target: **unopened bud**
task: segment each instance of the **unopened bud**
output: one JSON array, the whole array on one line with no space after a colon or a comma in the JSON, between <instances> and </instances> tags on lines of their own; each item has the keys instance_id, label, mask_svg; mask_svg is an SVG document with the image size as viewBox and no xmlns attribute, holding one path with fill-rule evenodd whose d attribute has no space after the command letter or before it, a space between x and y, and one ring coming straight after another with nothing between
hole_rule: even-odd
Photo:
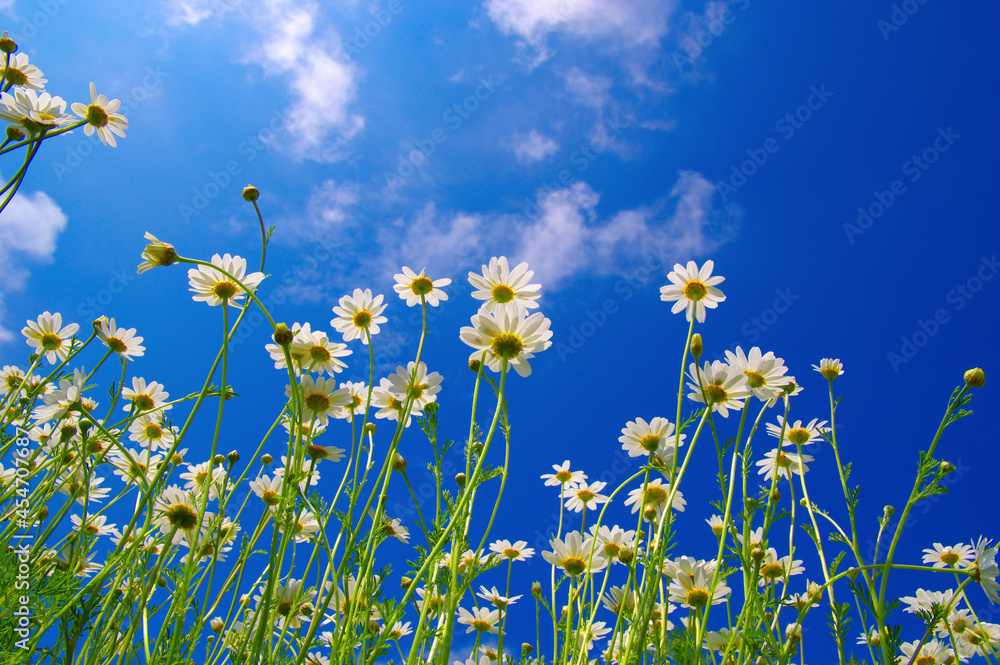
<instances>
[{"instance_id":1,"label":"unopened bud","mask_svg":"<svg viewBox=\"0 0 1000 665\"><path fill-rule=\"evenodd\" d=\"M394 454L394 458L392 463L392 467L394 471L399 472L405 472L407 467L407 462L405 458L397 452Z\"/></svg>"},{"instance_id":2,"label":"unopened bud","mask_svg":"<svg viewBox=\"0 0 1000 665\"><path fill-rule=\"evenodd\" d=\"M895 510L892 505L886 505L883 509L883 513L886 518L893 517Z\"/></svg>"},{"instance_id":3,"label":"unopened bud","mask_svg":"<svg viewBox=\"0 0 1000 665\"><path fill-rule=\"evenodd\" d=\"M218 466L222 466L226 461L226 457L220 454L216 454L213 459L213 463Z\"/></svg>"},{"instance_id":4,"label":"unopened bud","mask_svg":"<svg viewBox=\"0 0 1000 665\"><path fill-rule=\"evenodd\" d=\"M617 557L620 562L628 566L634 559L634 554L633 550L624 548L619 550Z\"/></svg>"},{"instance_id":5,"label":"unopened bud","mask_svg":"<svg viewBox=\"0 0 1000 665\"><path fill-rule=\"evenodd\" d=\"M429 416L434 416L437 412L439 408L439 404L436 402L432 402L425 405L423 409L424 413Z\"/></svg>"},{"instance_id":6,"label":"unopened bud","mask_svg":"<svg viewBox=\"0 0 1000 665\"><path fill-rule=\"evenodd\" d=\"M105 319L106 320L104 316L100 316L92 321L92 328L96 334L100 334L102 330Z\"/></svg>"},{"instance_id":7,"label":"unopened bud","mask_svg":"<svg viewBox=\"0 0 1000 665\"><path fill-rule=\"evenodd\" d=\"M536 598L540 598L542 594L542 587L540 582L536 581L531 585L531 592Z\"/></svg>"},{"instance_id":8,"label":"unopened bud","mask_svg":"<svg viewBox=\"0 0 1000 665\"><path fill-rule=\"evenodd\" d=\"M47 507L43 506L38 512L38 520L41 521L47 518L49 511Z\"/></svg>"},{"instance_id":9,"label":"unopened bud","mask_svg":"<svg viewBox=\"0 0 1000 665\"><path fill-rule=\"evenodd\" d=\"M92 422L88 420L82 420L79 424L79 428L82 436L85 438L93 426Z\"/></svg>"},{"instance_id":10,"label":"unopened bud","mask_svg":"<svg viewBox=\"0 0 1000 665\"><path fill-rule=\"evenodd\" d=\"M815 603L822 599L822 586L815 582L811 582L807 588L808 595L811 601Z\"/></svg>"},{"instance_id":11,"label":"unopened bud","mask_svg":"<svg viewBox=\"0 0 1000 665\"><path fill-rule=\"evenodd\" d=\"M275 327L274 333L272 334L272 338L279 346L286 347L292 343L294 335L292 331L287 326L285 323L278 323Z\"/></svg>"},{"instance_id":12,"label":"unopened bud","mask_svg":"<svg viewBox=\"0 0 1000 665\"><path fill-rule=\"evenodd\" d=\"M781 500L781 493L776 488L771 494L771 502L776 503Z\"/></svg>"},{"instance_id":13,"label":"unopened bud","mask_svg":"<svg viewBox=\"0 0 1000 665\"><path fill-rule=\"evenodd\" d=\"M697 359L702 355L703 349L703 344L702 337L699 333L695 333L692 337L691 342L690 349L693 356Z\"/></svg>"},{"instance_id":14,"label":"unopened bud","mask_svg":"<svg viewBox=\"0 0 1000 665\"><path fill-rule=\"evenodd\" d=\"M479 455L483 450L483 444L477 441L472 444L471 448L472 454Z\"/></svg>"},{"instance_id":15,"label":"unopened bud","mask_svg":"<svg viewBox=\"0 0 1000 665\"><path fill-rule=\"evenodd\" d=\"M400 581L400 587L404 590L408 590L412 584L413 580L409 577L403 576Z\"/></svg>"},{"instance_id":16,"label":"unopened bud","mask_svg":"<svg viewBox=\"0 0 1000 665\"><path fill-rule=\"evenodd\" d=\"M377 432L377 428L375 423L367 423L364 428L364 434L369 435L373 435Z\"/></svg>"},{"instance_id":17,"label":"unopened bud","mask_svg":"<svg viewBox=\"0 0 1000 665\"><path fill-rule=\"evenodd\" d=\"M478 373L481 367L481 363L479 359L470 359L468 365L469 369L474 373Z\"/></svg>"},{"instance_id":18,"label":"unopened bud","mask_svg":"<svg viewBox=\"0 0 1000 665\"><path fill-rule=\"evenodd\" d=\"M645 531L639 528L636 532L635 542L640 543L644 541L646 536Z\"/></svg>"},{"instance_id":19,"label":"unopened bud","mask_svg":"<svg viewBox=\"0 0 1000 665\"><path fill-rule=\"evenodd\" d=\"M984 371L980 368L974 368L965 372L964 376L967 386L974 388L980 388L984 386L985 382L985 376Z\"/></svg>"},{"instance_id":20,"label":"unopened bud","mask_svg":"<svg viewBox=\"0 0 1000 665\"><path fill-rule=\"evenodd\" d=\"M258 199L259 195L259 190L255 187L247 185L242 192L242 196L247 202L252 202Z\"/></svg>"},{"instance_id":21,"label":"unopened bud","mask_svg":"<svg viewBox=\"0 0 1000 665\"><path fill-rule=\"evenodd\" d=\"M1 39L0 37L0 51L8 54L13 53L17 50L18 46L14 40L7 37L5 30Z\"/></svg>"},{"instance_id":22,"label":"unopened bud","mask_svg":"<svg viewBox=\"0 0 1000 665\"><path fill-rule=\"evenodd\" d=\"M456 483L459 487L464 487L467 479L466 473L457 473L454 479Z\"/></svg>"},{"instance_id":23,"label":"unopened bud","mask_svg":"<svg viewBox=\"0 0 1000 665\"><path fill-rule=\"evenodd\" d=\"M652 521L656 519L658 510L656 506L646 506L643 511L643 517L648 521Z\"/></svg>"},{"instance_id":24,"label":"unopened bud","mask_svg":"<svg viewBox=\"0 0 1000 665\"><path fill-rule=\"evenodd\" d=\"M234 465L239 462L240 456L238 452L234 450L227 454L226 458L230 464L230 465Z\"/></svg>"},{"instance_id":25,"label":"unopened bud","mask_svg":"<svg viewBox=\"0 0 1000 665\"><path fill-rule=\"evenodd\" d=\"M753 559L758 562L762 560L765 557L766 553L763 548L759 545L754 545L751 550L750 554Z\"/></svg>"},{"instance_id":26,"label":"unopened bud","mask_svg":"<svg viewBox=\"0 0 1000 665\"><path fill-rule=\"evenodd\" d=\"M955 471L955 466L949 462L946 461L942 461L940 467L941 472L944 474L949 474Z\"/></svg>"},{"instance_id":27,"label":"unopened bud","mask_svg":"<svg viewBox=\"0 0 1000 665\"><path fill-rule=\"evenodd\" d=\"M159 576L156 583L158 587L163 588L167 588L168 584L168 581L166 577L161 575L162 576Z\"/></svg>"},{"instance_id":28,"label":"unopened bud","mask_svg":"<svg viewBox=\"0 0 1000 665\"><path fill-rule=\"evenodd\" d=\"M209 621L212 630L216 633L221 633L225 626L225 621L219 617L215 617Z\"/></svg>"},{"instance_id":29,"label":"unopened bud","mask_svg":"<svg viewBox=\"0 0 1000 665\"><path fill-rule=\"evenodd\" d=\"M533 645L526 642L521 644L521 649L522 659L533 653Z\"/></svg>"},{"instance_id":30,"label":"unopened bud","mask_svg":"<svg viewBox=\"0 0 1000 665\"><path fill-rule=\"evenodd\" d=\"M273 462L273 457L269 454L265 453L260 457L262 465L267 466L271 465Z\"/></svg>"},{"instance_id":31,"label":"unopened bud","mask_svg":"<svg viewBox=\"0 0 1000 665\"><path fill-rule=\"evenodd\" d=\"M800 506L804 507L808 507L808 502L804 497L799 500L799 502Z\"/></svg>"}]
</instances>

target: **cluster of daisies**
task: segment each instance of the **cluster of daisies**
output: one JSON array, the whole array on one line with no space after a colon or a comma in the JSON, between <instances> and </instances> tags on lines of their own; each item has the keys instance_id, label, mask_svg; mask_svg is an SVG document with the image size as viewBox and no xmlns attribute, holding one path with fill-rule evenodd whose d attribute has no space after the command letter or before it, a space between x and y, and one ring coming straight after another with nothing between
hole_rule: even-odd
<instances>
[{"instance_id":1,"label":"cluster of daisies","mask_svg":"<svg viewBox=\"0 0 1000 665\"><path fill-rule=\"evenodd\" d=\"M101 141L106 145L116 146L115 136L124 137L128 124L127 118L116 112L122 107L119 99L109 100L104 94L98 95L94 83L90 84L91 100L89 104L74 103L69 106L75 116L66 112L67 104L61 97L49 95L44 86L47 82L41 70L29 61L27 53L16 53L17 44L4 34L0 41L0 52L5 53L0 68L0 118L9 123L6 133L6 141L34 140L48 132L82 126L88 137L96 131Z\"/></svg>"}]
</instances>

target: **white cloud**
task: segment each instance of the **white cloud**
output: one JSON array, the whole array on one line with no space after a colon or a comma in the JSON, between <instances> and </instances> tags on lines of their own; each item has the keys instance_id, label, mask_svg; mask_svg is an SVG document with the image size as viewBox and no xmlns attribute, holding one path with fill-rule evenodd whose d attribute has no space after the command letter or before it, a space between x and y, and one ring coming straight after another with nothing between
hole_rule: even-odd
<instances>
[{"instance_id":1,"label":"white cloud","mask_svg":"<svg viewBox=\"0 0 1000 665\"><path fill-rule=\"evenodd\" d=\"M353 222L354 214L353 209L358 202L359 188L357 183L349 181L339 183L332 179L327 179L312 189L304 211L282 218L278 225L281 229L281 235L275 235L281 242L291 245L315 242L317 238L335 231L341 231Z\"/></svg>"},{"instance_id":2,"label":"white cloud","mask_svg":"<svg viewBox=\"0 0 1000 665\"><path fill-rule=\"evenodd\" d=\"M380 234L379 241L383 248L381 272L391 277L404 265L418 271L425 269L431 278L454 277L465 274L481 255L484 241L479 230L484 222L483 216L461 212L447 216L439 215L434 204L430 202L410 220L399 220L394 224L385 227Z\"/></svg>"},{"instance_id":3,"label":"white cloud","mask_svg":"<svg viewBox=\"0 0 1000 665\"><path fill-rule=\"evenodd\" d=\"M66 227L67 217L57 204L43 192L35 192L27 195L19 193L14 196L0 215L0 264L3 268L0 275L0 322L5 317L4 294L23 289L29 273L24 264L51 262L58 236ZM0 324L0 343L12 340L12 333Z\"/></svg>"},{"instance_id":4,"label":"white cloud","mask_svg":"<svg viewBox=\"0 0 1000 665\"><path fill-rule=\"evenodd\" d=\"M609 38L627 45L641 45L656 44L668 31L668 19L677 4L677 0L630 0L626 3L615 0L487 0L487 10L490 17L504 33L515 35L533 46L542 47L548 33L558 31L585 38Z\"/></svg>"},{"instance_id":5,"label":"white cloud","mask_svg":"<svg viewBox=\"0 0 1000 665\"><path fill-rule=\"evenodd\" d=\"M344 52L339 37L317 27L319 5L314 2L301 3L288 0L267 0L261 15L255 20L266 27L264 43L253 57L271 75L286 77L293 102L287 113L286 123L293 137L291 152L298 159L307 158L322 162L332 162L343 158L348 141L364 127L364 119L348 109L357 96L358 70Z\"/></svg>"},{"instance_id":6,"label":"white cloud","mask_svg":"<svg viewBox=\"0 0 1000 665\"><path fill-rule=\"evenodd\" d=\"M522 243L514 252L517 261L528 261L540 282L551 288L575 275L621 273L650 257L665 263L683 261L708 254L733 236L740 213L737 207L716 208L711 201L716 187L697 172L681 171L669 194L649 207L623 210L602 221L595 210L600 196L584 183L539 195L539 214L534 222L521 228Z\"/></svg>"},{"instance_id":7,"label":"white cloud","mask_svg":"<svg viewBox=\"0 0 1000 665\"><path fill-rule=\"evenodd\" d=\"M527 136L515 135L509 144L519 162L526 164L541 161L558 151L558 144L553 140L538 133L534 128Z\"/></svg>"}]
</instances>

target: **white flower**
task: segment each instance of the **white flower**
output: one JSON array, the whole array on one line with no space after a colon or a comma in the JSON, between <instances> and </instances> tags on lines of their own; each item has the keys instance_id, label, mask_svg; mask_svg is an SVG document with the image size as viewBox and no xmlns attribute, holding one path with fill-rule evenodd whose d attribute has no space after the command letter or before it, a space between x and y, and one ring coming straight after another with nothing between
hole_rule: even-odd
<instances>
[{"instance_id":1,"label":"white flower","mask_svg":"<svg viewBox=\"0 0 1000 665\"><path fill-rule=\"evenodd\" d=\"M524 561L533 556L535 552L533 548L526 547L526 541L517 541L513 544L508 540L498 540L490 545L490 550L505 557L511 561Z\"/></svg>"},{"instance_id":2,"label":"white flower","mask_svg":"<svg viewBox=\"0 0 1000 665\"><path fill-rule=\"evenodd\" d=\"M304 421L309 422L314 418L323 425L328 424L328 417L333 415L350 403L350 397L346 389L338 389L336 381L322 377L314 378L307 374L301 380L299 387L300 406ZM291 386L286 386L286 396L291 397Z\"/></svg>"},{"instance_id":3,"label":"white flower","mask_svg":"<svg viewBox=\"0 0 1000 665\"><path fill-rule=\"evenodd\" d=\"M508 359L508 369L512 366L521 377L529 376L532 370L528 361L534 354L550 347L552 332L549 328L551 321L538 312L528 316L523 308L515 308L498 308L492 312L482 311L471 317L472 327L463 327L459 333L463 342L478 350L469 358L477 360L481 357L480 351L485 351L485 364L494 371L501 371L503 356Z\"/></svg>"},{"instance_id":4,"label":"white flower","mask_svg":"<svg viewBox=\"0 0 1000 665\"><path fill-rule=\"evenodd\" d=\"M364 344L368 344L367 335L374 335L381 331L378 324L387 322L387 318L381 315L387 305L382 304L383 298L382 294L372 297L371 289L355 289L352 296L343 296L339 302L339 307L334 307L333 311L338 317L330 321L332 327L343 335L346 343L358 337Z\"/></svg>"},{"instance_id":5,"label":"white flower","mask_svg":"<svg viewBox=\"0 0 1000 665\"><path fill-rule=\"evenodd\" d=\"M907 605L903 611L909 613L930 613L934 612L936 608L950 607L953 603L955 594L953 590L947 590L943 592L933 591L927 591L923 589L918 589L914 597L901 597L899 600Z\"/></svg>"},{"instance_id":6,"label":"white flower","mask_svg":"<svg viewBox=\"0 0 1000 665\"><path fill-rule=\"evenodd\" d=\"M136 357L144 355L145 347L141 345L144 338L136 335L136 329L117 328L115 318L100 317L97 332L97 338L112 351L127 360L132 360Z\"/></svg>"},{"instance_id":7,"label":"white flower","mask_svg":"<svg viewBox=\"0 0 1000 665\"><path fill-rule=\"evenodd\" d=\"M166 403L170 395L164 391L162 385L155 381L151 381L147 384L146 379L139 377L132 377L132 388L123 388L122 397L130 403L123 405L123 410L128 411L134 409L138 412L154 410L154 409L163 411L171 409L172 405Z\"/></svg>"},{"instance_id":8,"label":"white flower","mask_svg":"<svg viewBox=\"0 0 1000 665\"><path fill-rule=\"evenodd\" d=\"M432 306L438 306L439 302L448 299L447 294L439 288L452 284L450 278L444 278L433 281L424 275L423 269L419 275L408 267L402 266L402 274L393 275L396 282L394 289L402 299L406 300L407 306L413 306L421 303L422 299Z\"/></svg>"},{"instance_id":9,"label":"white flower","mask_svg":"<svg viewBox=\"0 0 1000 665\"><path fill-rule=\"evenodd\" d=\"M980 584L990 600L994 604L1000 603L1000 586L996 579L1000 570L995 559L998 551L997 546L989 547L990 541L981 537L975 546L976 559L974 563L974 578Z\"/></svg>"},{"instance_id":10,"label":"white flower","mask_svg":"<svg viewBox=\"0 0 1000 665\"><path fill-rule=\"evenodd\" d=\"M79 329L78 324L72 323L62 326L62 318L60 313L52 314L46 311L35 321L27 320L27 326L21 330L27 339L27 344L33 348L51 364L55 364L59 361L65 361L70 351L70 339Z\"/></svg>"},{"instance_id":11,"label":"white flower","mask_svg":"<svg viewBox=\"0 0 1000 665\"><path fill-rule=\"evenodd\" d=\"M790 478L791 472L799 476L810 468L805 464L814 460L812 456L804 454L788 453L778 450L771 450L765 454L765 459L755 462L759 468L758 475L765 475L765 480L771 480L776 472L780 478ZM800 471L800 461L802 462Z\"/></svg>"},{"instance_id":12,"label":"white flower","mask_svg":"<svg viewBox=\"0 0 1000 665\"><path fill-rule=\"evenodd\" d=\"M782 445L807 445L820 440L830 431L825 428L826 421L811 420L807 425L803 425L801 420L796 420L794 424L786 422L783 416L777 415L778 424L766 423L768 435L781 439L783 430Z\"/></svg>"},{"instance_id":13,"label":"white flower","mask_svg":"<svg viewBox=\"0 0 1000 665\"><path fill-rule=\"evenodd\" d=\"M760 578L758 581L758 587L770 583L784 582L788 576L800 574L804 571L801 560L792 560L790 556L778 558L775 548L768 548L760 566Z\"/></svg>"},{"instance_id":14,"label":"white flower","mask_svg":"<svg viewBox=\"0 0 1000 665\"><path fill-rule=\"evenodd\" d=\"M120 532L116 529L116 525L107 523L107 517L104 515L93 516L88 518L85 524L80 516L76 515L71 515L71 523L79 530L95 536L105 535L121 538Z\"/></svg>"},{"instance_id":15,"label":"white flower","mask_svg":"<svg viewBox=\"0 0 1000 665\"><path fill-rule=\"evenodd\" d=\"M458 623L468 625L467 634L476 631L480 634L486 632L496 634L501 633L496 625L499 621L499 610L495 609L491 610L484 608L474 608L472 613L464 608L458 607Z\"/></svg>"},{"instance_id":16,"label":"white flower","mask_svg":"<svg viewBox=\"0 0 1000 665\"><path fill-rule=\"evenodd\" d=\"M608 502L608 496L599 493L608 483L599 481L589 484L584 483L579 485L571 485L564 488L562 494L562 498L567 499L565 506L567 510L575 512L580 512L587 508L592 510L596 510L600 504Z\"/></svg>"},{"instance_id":17,"label":"white flower","mask_svg":"<svg viewBox=\"0 0 1000 665\"><path fill-rule=\"evenodd\" d=\"M726 278L711 275L714 265L713 260L709 260L699 269L695 261L689 261L686 267L675 263L674 270L667 275L671 284L660 288L661 300L667 302L676 301L671 310L673 314L686 310L686 319L691 322L693 314L699 323L705 321L705 308L715 308L726 298L716 286Z\"/></svg>"},{"instance_id":18,"label":"white flower","mask_svg":"<svg viewBox=\"0 0 1000 665\"><path fill-rule=\"evenodd\" d=\"M952 653L945 643L932 639L922 645L920 640L901 644L900 649L903 655L897 658L897 663L904 664L913 662L922 665L943 665L952 657Z\"/></svg>"},{"instance_id":19,"label":"white flower","mask_svg":"<svg viewBox=\"0 0 1000 665\"><path fill-rule=\"evenodd\" d=\"M641 486L631 490L624 504L626 506L632 505L632 513L637 512L641 507L643 511L643 518L647 521L658 519L662 512L663 506L669 496L670 490L669 484L663 482L659 477L648 483L644 494ZM679 512L685 511L686 501L682 493L678 490L674 496L671 507ZM639 501L642 494L642 502Z\"/></svg>"},{"instance_id":20,"label":"white flower","mask_svg":"<svg viewBox=\"0 0 1000 665\"><path fill-rule=\"evenodd\" d=\"M296 369L298 373L320 372L325 371L331 375L342 372L347 365L338 358L349 356L352 352L345 344L330 342L325 331L310 331L307 323L294 337L289 353L298 365ZM278 346L282 366L284 366L284 355ZM272 353L272 359L276 354Z\"/></svg>"},{"instance_id":21,"label":"white flower","mask_svg":"<svg viewBox=\"0 0 1000 665\"><path fill-rule=\"evenodd\" d=\"M105 95L97 95L95 83L90 82L91 104L73 103L71 109L80 117L88 121L83 130L89 137L96 130L101 141L106 145L116 146L115 134L124 138L128 123L125 117L115 112L121 107L121 101L117 99L109 101Z\"/></svg>"},{"instance_id":22,"label":"white flower","mask_svg":"<svg viewBox=\"0 0 1000 665\"><path fill-rule=\"evenodd\" d=\"M832 380L844 374L843 366L839 359L823 358L821 361L819 366L815 365L812 365L813 369L821 374L825 379Z\"/></svg>"},{"instance_id":23,"label":"white flower","mask_svg":"<svg viewBox=\"0 0 1000 665\"><path fill-rule=\"evenodd\" d=\"M240 307L245 295L243 288L222 272L212 267L200 265L188 271L190 290L194 293L193 300L205 302L211 306L216 306L225 303ZM239 256L232 256L227 253L221 257L217 254L213 255L211 263L241 282L249 290L254 291L264 278L264 274L260 272L246 274L246 260Z\"/></svg>"},{"instance_id":24,"label":"white flower","mask_svg":"<svg viewBox=\"0 0 1000 665\"><path fill-rule=\"evenodd\" d=\"M468 280L476 289L471 295L475 299L484 301L482 308L488 311L494 311L498 306L517 305L529 309L538 307L536 300L540 298L538 291L541 285L529 283L534 274L524 262L515 267L512 271L508 269L508 261L506 257L491 257L488 265L482 265L482 275L473 272L469 273Z\"/></svg>"},{"instance_id":25,"label":"white flower","mask_svg":"<svg viewBox=\"0 0 1000 665\"><path fill-rule=\"evenodd\" d=\"M647 457L651 455L658 457L663 464L669 464L675 456L678 445L674 433L675 425L662 417L655 417L648 423L642 418L638 418L634 421L629 421L621 431L622 435L618 440L623 444L622 449L628 452L630 457ZM680 445L682 445L686 436L682 434L680 438Z\"/></svg>"},{"instance_id":26,"label":"white flower","mask_svg":"<svg viewBox=\"0 0 1000 665\"><path fill-rule=\"evenodd\" d=\"M66 102L60 97L54 97L45 91L37 94L35 90L18 88L13 96L4 91L0 97L0 118L13 124L22 126L31 136L71 123L75 118L65 113Z\"/></svg>"},{"instance_id":27,"label":"white flower","mask_svg":"<svg viewBox=\"0 0 1000 665\"><path fill-rule=\"evenodd\" d=\"M716 361L710 363L706 361L699 374L697 363L691 363L689 370L689 376L694 383L687 383L692 392L688 394L689 398L696 402L705 403L713 409L717 410L723 417L728 417L728 409L742 410L744 406L743 400L749 397L751 393L747 388L747 376L724 363Z\"/></svg>"},{"instance_id":28,"label":"white flower","mask_svg":"<svg viewBox=\"0 0 1000 665\"><path fill-rule=\"evenodd\" d=\"M542 474L541 479L545 480L545 486L559 486L571 483L581 483L588 478L583 471L569 471L570 460L565 460L562 465L553 465L554 474Z\"/></svg>"},{"instance_id":29,"label":"white flower","mask_svg":"<svg viewBox=\"0 0 1000 665\"><path fill-rule=\"evenodd\" d=\"M488 590L485 586L481 586L479 592L475 595L489 602L499 609L503 609L517 602L522 596L507 597L500 594L495 586Z\"/></svg>"},{"instance_id":30,"label":"white flower","mask_svg":"<svg viewBox=\"0 0 1000 665\"><path fill-rule=\"evenodd\" d=\"M147 446L153 451L169 449L175 438L176 428L165 426L159 413L143 413L133 420L128 429L130 433L130 440L135 441Z\"/></svg>"},{"instance_id":31,"label":"white flower","mask_svg":"<svg viewBox=\"0 0 1000 665\"><path fill-rule=\"evenodd\" d=\"M591 562L591 553L593 541L590 537L583 539L578 531L571 531L563 541L556 537L550 541L553 551L543 551L542 556L547 562L556 567L563 569L566 575L575 577L588 571L593 572L599 571L606 567L606 562L604 558L595 554Z\"/></svg>"},{"instance_id":32,"label":"white flower","mask_svg":"<svg viewBox=\"0 0 1000 665\"><path fill-rule=\"evenodd\" d=\"M9 83L20 88L29 88L42 92L47 79L43 78L43 73L34 65L29 63L29 56L24 52L10 55L9 63L5 66L0 63L0 68L5 84Z\"/></svg>"},{"instance_id":33,"label":"white flower","mask_svg":"<svg viewBox=\"0 0 1000 665\"><path fill-rule=\"evenodd\" d=\"M976 553L973 547L959 543L958 545L945 547L940 543L934 543L933 549L924 549L923 563L930 564L935 568L965 568L966 565L974 561L976 557Z\"/></svg>"},{"instance_id":34,"label":"white flower","mask_svg":"<svg viewBox=\"0 0 1000 665\"><path fill-rule=\"evenodd\" d=\"M783 359L774 357L773 352L762 353L759 347L751 348L749 355L745 354L742 348L738 346L735 353L727 350L725 354L727 363L737 371L747 375L747 387L760 399L766 402L781 395L785 386L792 382L792 377L786 375L788 368L784 366Z\"/></svg>"},{"instance_id":35,"label":"white flower","mask_svg":"<svg viewBox=\"0 0 1000 665\"><path fill-rule=\"evenodd\" d=\"M672 580L669 586L669 601L679 604L683 607L699 610L707 606L711 601L712 605L723 603L731 590L725 583L724 579L719 580L714 590L710 590L711 580L703 569L699 568L695 572L694 576L680 575Z\"/></svg>"},{"instance_id":36,"label":"white flower","mask_svg":"<svg viewBox=\"0 0 1000 665\"><path fill-rule=\"evenodd\" d=\"M149 242L141 255L144 260L138 267L137 272L138 274L159 266L166 266L170 265L176 261L177 255L173 246L167 243L160 241L150 233L146 232L144 236Z\"/></svg>"},{"instance_id":37,"label":"white flower","mask_svg":"<svg viewBox=\"0 0 1000 665\"><path fill-rule=\"evenodd\" d=\"M412 397L412 405L415 410L421 411L430 403L435 401L443 378L439 373L435 372L428 374L426 365L422 360L418 365L411 360L405 369L401 366L396 367L396 372L388 377L390 385L389 390L392 395L401 402L405 403L408 397Z\"/></svg>"}]
</instances>

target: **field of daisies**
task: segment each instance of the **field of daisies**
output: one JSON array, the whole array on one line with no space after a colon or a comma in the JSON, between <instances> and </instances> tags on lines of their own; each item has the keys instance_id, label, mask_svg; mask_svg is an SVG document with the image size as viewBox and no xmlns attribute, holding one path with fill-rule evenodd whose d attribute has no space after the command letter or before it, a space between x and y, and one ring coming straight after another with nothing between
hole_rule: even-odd
<instances>
[{"instance_id":1,"label":"field of daisies","mask_svg":"<svg viewBox=\"0 0 1000 665\"><path fill-rule=\"evenodd\" d=\"M829 412L803 418L795 406L801 387L779 356L757 347L726 352L725 360L706 361L699 325L727 300L713 262L675 264L655 304L685 318L688 333L663 345L672 399L656 417L624 419L619 442L632 465L616 485L588 478L586 464L557 463L537 481L551 488L559 517L542 549L496 537L493 527L508 488L513 428L506 399L558 335L537 304L542 291L530 266L498 255L468 273L472 298L449 302L446 280L401 265L392 294L349 287L324 322L276 322L266 306L268 227L254 187L241 193L260 227L260 255L195 257L150 233L134 242L141 280L157 280L166 271L186 270L193 307L210 307L218 317L218 332L199 339L216 353L209 367L178 365L176 376L145 376L137 362L147 351L125 312L84 322L47 310L23 325L24 362L0 370L0 644L3 663L107 665L401 663L451 665L624 663L850 663L925 665L1000 660L1000 626L979 620L976 610L1000 602L996 548L986 533L967 543L928 542L922 554L896 551L902 529L917 502L947 491L952 465L938 458L986 375L978 368L967 370L943 406L940 424L907 462L915 477L907 501L878 515L862 514L848 459L841 458L836 418L841 360L824 357L804 372L819 372L829 391ZM0 193L0 215L19 188L41 144L77 128L113 147L129 128L119 104L91 88L90 102L69 104L46 91L42 73L5 33L0 115L8 124L0 152L24 161ZM236 335L251 312L267 321L272 343L239 353L269 354L285 397L266 415L270 426L230 451L223 444ZM452 333L455 354L467 355L472 407L458 441L439 435L440 375L423 355L431 308L467 307L470 324ZM390 307L411 308L423 323L415 356L386 377L376 375L375 355ZM431 500L418 501L401 445L433 450ZM703 522L715 543L712 557L695 559L675 527L681 518ZM918 572L929 585L899 599L888 594L888 579L898 570ZM542 578L527 588L511 587L512 571L530 559L542 559ZM838 484L843 504L820 507L810 499L810 482ZM687 504L684 486L715 485L718 493L710 509ZM879 527L874 559L859 543L858 522L875 518ZM405 522L390 509L389 496L412 495L416 517ZM693 457L717 458L718 476L703 479L689 473ZM406 545L406 558L385 554L394 540ZM348 365L367 382L339 381ZM919 632L899 623L907 612L919 619ZM444 458L451 451L463 460L457 471Z\"/></svg>"}]
</instances>

